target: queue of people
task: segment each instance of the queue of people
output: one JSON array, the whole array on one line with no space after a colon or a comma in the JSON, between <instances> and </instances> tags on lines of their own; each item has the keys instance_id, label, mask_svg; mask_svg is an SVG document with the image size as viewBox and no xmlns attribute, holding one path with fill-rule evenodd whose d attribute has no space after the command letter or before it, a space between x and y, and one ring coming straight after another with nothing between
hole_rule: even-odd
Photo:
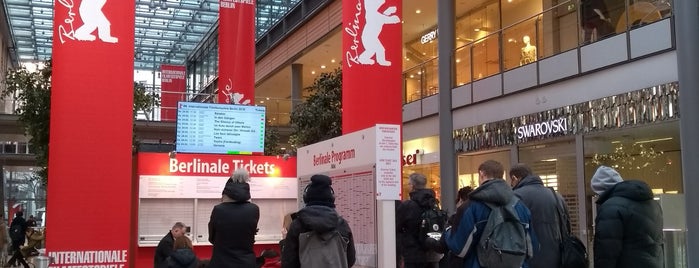
<instances>
[{"instance_id":1,"label":"queue of people","mask_svg":"<svg viewBox=\"0 0 699 268\"><path fill-rule=\"evenodd\" d=\"M455 213L444 219L444 230L425 216L439 204L434 191L426 187L428 181L424 175L417 173L409 175L410 199L396 204L396 218L398 267L411 268L453 267L458 268L501 267L550 268L563 267L569 257L562 245L567 236L571 235L568 210L563 197L552 188L545 186L541 178L526 165L517 163L510 169L507 178L502 163L488 159L478 167L479 188L459 188ZM619 173L611 167L599 166L591 180L591 189L599 195L594 238L594 268L631 267L659 268L664 266L663 253L662 212L648 185L642 181L622 179ZM278 256L277 252L267 251L256 257L252 247L260 215L260 208L250 201L249 173L240 169L233 172L222 192L221 203L213 208L208 226L213 252L210 259L199 260L194 253L191 240L185 236L186 226L178 221L157 246L154 262L154 268L235 267L261 268L266 258ZM323 175L313 175L303 192L304 208L285 217L279 266L284 267L352 267L357 260L352 231L349 225L335 209L335 197L330 177ZM426 221L442 234L425 236L424 231Z\"/></svg>"}]
</instances>

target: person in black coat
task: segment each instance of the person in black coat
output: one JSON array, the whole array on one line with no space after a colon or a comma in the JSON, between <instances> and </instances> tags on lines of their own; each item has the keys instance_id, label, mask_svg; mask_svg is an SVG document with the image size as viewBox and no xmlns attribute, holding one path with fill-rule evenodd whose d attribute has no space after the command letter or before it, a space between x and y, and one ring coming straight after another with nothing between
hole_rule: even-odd
<instances>
[{"instance_id":1,"label":"person in black coat","mask_svg":"<svg viewBox=\"0 0 699 268\"><path fill-rule=\"evenodd\" d=\"M311 182L304 190L303 200L306 206L291 216L293 219L289 227L282 249L281 261L284 268L300 268L299 243L299 238L300 234L311 231L322 233L335 230L348 242L346 254L348 267L352 267L356 261L356 251L354 243L352 231L348 223L335 211L335 203L334 192L331 186L332 182L330 177L323 175L314 175L310 178Z\"/></svg>"},{"instance_id":2,"label":"person in black coat","mask_svg":"<svg viewBox=\"0 0 699 268\"><path fill-rule=\"evenodd\" d=\"M174 249L174 245L175 239L185 236L184 235L186 227L182 222L176 222L171 229L160 241L155 251L154 258L154 268L167 268L168 266L166 259L170 256Z\"/></svg>"},{"instance_id":3,"label":"person in black coat","mask_svg":"<svg viewBox=\"0 0 699 268\"><path fill-rule=\"evenodd\" d=\"M420 219L422 212L426 209L434 207L438 202L432 189L425 188L428 179L422 174L414 173L409 176L409 184L413 188L409 194L411 199L402 203L398 208L396 215L396 230L398 234L400 242L400 251L402 255L405 268L418 267L437 267L439 262L443 255L430 248L430 245L423 238L419 237L420 229Z\"/></svg>"},{"instance_id":4,"label":"person in black coat","mask_svg":"<svg viewBox=\"0 0 699 268\"><path fill-rule=\"evenodd\" d=\"M509 171L511 182L515 194L529 209L531 213L533 231L540 247L534 249L534 255L528 262L530 268L559 268L561 264L560 244L562 232L567 234L567 230L560 230L563 225L565 229L566 224L561 224L564 220L558 217L560 211L566 215L560 215L564 218L567 214L563 199L559 194L555 193L549 188L545 187L540 177L534 174L529 167L523 164L516 164Z\"/></svg>"},{"instance_id":5,"label":"person in black coat","mask_svg":"<svg viewBox=\"0 0 699 268\"><path fill-rule=\"evenodd\" d=\"M658 202L653 199L653 194L649 186L645 182L634 180L623 181L619 173L610 167L600 166L592 178L591 187L595 193L599 194L594 240L594 268L634 268L638 267L651 268L664 268L663 235L663 221L661 208Z\"/></svg>"},{"instance_id":6,"label":"person in black coat","mask_svg":"<svg viewBox=\"0 0 699 268\"><path fill-rule=\"evenodd\" d=\"M250 199L249 173L244 169L237 169L228 180L222 194L222 202L214 207L208 224L209 232L209 240L213 245L213 252L208 267L217 268L231 267L250 268L256 268L256 258L253 248L257 231L257 227L260 215L259 207L249 201Z\"/></svg>"},{"instance_id":7,"label":"person in black coat","mask_svg":"<svg viewBox=\"0 0 699 268\"><path fill-rule=\"evenodd\" d=\"M9 231L12 244L11 245L13 251L13 255L5 266L7 267L14 266L18 263L22 264L26 268L30 267L26 262L21 252L21 246L25 243L26 239L26 232L28 227L26 221L23 217L23 211L19 211L15 213L15 218L12 220Z\"/></svg>"}]
</instances>

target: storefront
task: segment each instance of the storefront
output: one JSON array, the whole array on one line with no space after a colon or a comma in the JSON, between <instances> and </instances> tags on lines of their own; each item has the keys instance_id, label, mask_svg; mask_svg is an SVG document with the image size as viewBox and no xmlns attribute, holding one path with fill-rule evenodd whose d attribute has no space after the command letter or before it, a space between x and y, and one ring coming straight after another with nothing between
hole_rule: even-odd
<instances>
[{"instance_id":1,"label":"storefront","mask_svg":"<svg viewBox=\"0 0 699 268\"><path fill-rule=\"evenodd\" d=\"M564 198L569 208L573 230L590 245L593 238L596 196L590 187L590 179L599 165L606 165L617 169L623 178L642 180L650 186L664 211L665 248L666 262L683 267L686 254L684 250L684 210L680 139L679 134L678 83L670 83L594 100L496 122L455 130L454 140L458 155L458 168L459 184L477 186L477 166L488 158L501 162L507 171L514 163L525 163L543 179L545 185L556 189Z\"/></svg>"},{"instance_id":2,"label":"storefront","mask_svg":"<svg viewBox=\"0 0 699 268\"><path fill-rule=\"evenodd\" d=\"M403 153L402 157L403 161L402 178L402 199L405 200L409 199L410 188L408 184L408 176L413 173L419 173L423 174L428 178L427 187L433 189L439 198L440 190L441 192L440 175L439 154L438 150L439 146L439 140L437 136L433 136L409 141L403 143Z\"/></svg>"}]
</instances>

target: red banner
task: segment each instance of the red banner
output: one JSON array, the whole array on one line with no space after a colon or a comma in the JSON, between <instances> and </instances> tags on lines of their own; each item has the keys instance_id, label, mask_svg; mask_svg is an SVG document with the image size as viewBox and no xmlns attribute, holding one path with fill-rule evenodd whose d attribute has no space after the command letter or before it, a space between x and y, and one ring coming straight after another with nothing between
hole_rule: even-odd
<instances>
[{"instance_id":1,"label":"red banner","mask_svg":"<svg viewBox=\"0 0 699 268\"><path fill-rule=\"evenodd\" d=\"M135 237L130 229L133 218L130 204L132 199L132 147L135 5L135 1L101 0L55 0L54 5L53 63L50 118L50 136L48 197L46 222L47 230L46 244L47 254L56 260L50 267L128 267L130 262L130 241Z\"/></svg>"},{"instance_id":2,"label":"red banner","mask_svg":"<svg viewBox=\"0 0 699 268\"><path fill-rule=\"evenodd\" d=\"M218 103L224 103L248 105L253 105L255 96L254 85L255 43L255 0L220 0L219 17L219 65L218 88Z\"/></svg>"},{"instance_id":3,"label":"red banner","mask_svg":"<svg viewBox=\"0 0 699 268\"><path fill-rule=\"evenodd\" d=\"M185 94L184 94L186 86L186 66L168 65L161 64L161 121L175 121L177 117L177 103L180 101L186 101Z\"/></svg>"},{"instance_id":4,"label":"red banner","mask_svg":"<svg viewBox=\"0 0 699 268\"><path fill-rule=\"evenodd\" d=\"M342 129L344 134L371 127L377 124L402 124L402 26L401 22L402 6L402 0L345 0L342 8L343 18L343 68L343 74Z\"/></svg>"},{"instance_id":5,"label":"red banner","mask_svg":"<svg viewBox=\"0 0 699 268\"><path fill-rule=\"evenodd\" d=\"M260 156L228 155L196 154L178 154L174 157L170 157L168 153L138 153L138 175L168 175L191 176L230 176L235 169L240 168L244 168L250 173L251 177L296 177L296 157Z\"/></svg>"}]
</instances>

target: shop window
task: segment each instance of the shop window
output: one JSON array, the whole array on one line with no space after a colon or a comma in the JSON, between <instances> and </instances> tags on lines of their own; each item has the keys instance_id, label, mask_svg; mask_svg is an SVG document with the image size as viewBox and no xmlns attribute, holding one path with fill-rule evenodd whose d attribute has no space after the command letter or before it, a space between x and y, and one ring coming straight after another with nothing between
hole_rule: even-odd
<instances>
[{"instance_id":1,"label":"shop window","mask_svg":"<svg viewBox=\"0 0 699 268\"><path fill-rule=\"evenodd\" d=\"M479 153L459 155L457 160L458 174L458 183L459 187L471 186L471 187L475 188L479 186L478 166L486 160L494 160L499 162L503 165L504 171L502 178L504 179L511 165L510 158L510 150L505 151L490 152L484 153ZM458 192L458 189L453 190Z\"/></svg>"},{"instance_id":2,"label":"shop window","mask_svg":"<svg viewBox=\"0 0 699 268\"><path fill-rule=\"evenodd\" d=\"M438 163L432 164L425 164L410 166L403 166L402 199L404 200L408 200L411 187L408 183L409 182L408 178L410 174L415 173L421 173L427 177L427 183L426 188L434 190L438 200L441 200L440 196L441 188L440 171L440 167Z\"/></svg>"}]
</instances>

